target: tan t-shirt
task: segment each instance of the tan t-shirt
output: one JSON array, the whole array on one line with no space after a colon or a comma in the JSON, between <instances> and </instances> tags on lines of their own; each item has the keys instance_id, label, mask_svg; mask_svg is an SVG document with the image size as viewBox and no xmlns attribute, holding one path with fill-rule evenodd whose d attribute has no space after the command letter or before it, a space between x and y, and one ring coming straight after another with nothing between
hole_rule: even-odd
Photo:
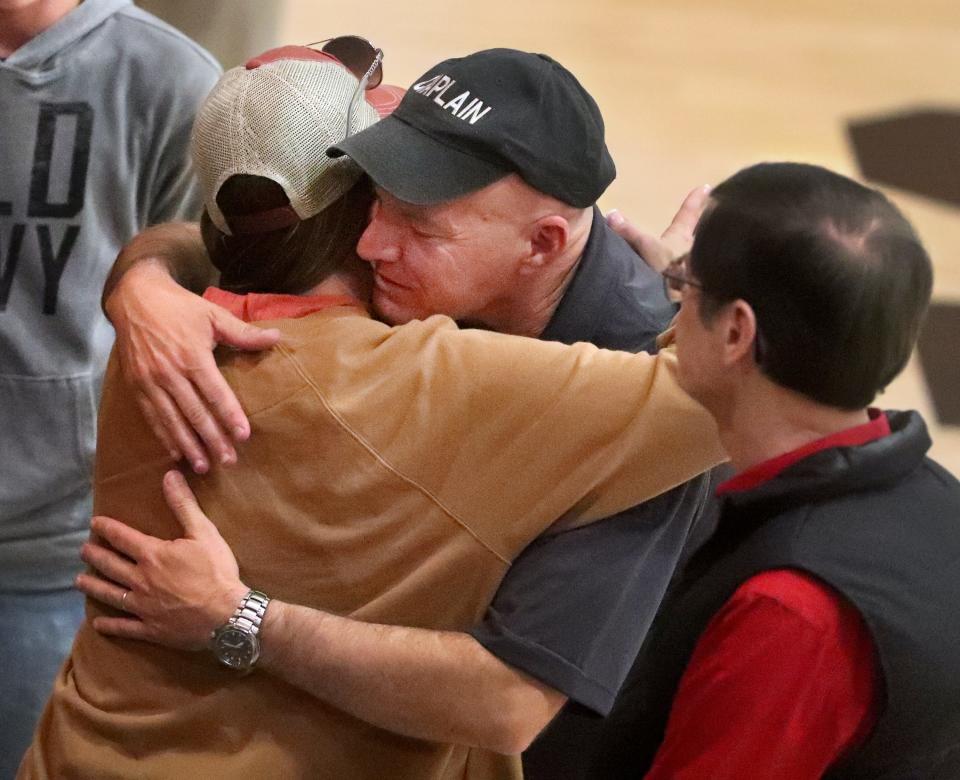
<instances>
[{"instance_id":1,"label":"tan t-shirt","mask_svg":"<svg viewBox=\"0 0 960 780\"><path fill-rule=\"evenodd\" d=\"M569 527L607 517L659 494L716 464L723 458L712 420L675 384L675 357L667 351L655 358L463 329L441 316L391 329L351 306L339 306L272 323L285 333L282 345L261 355L219 351L217 359L250 419L253 435L239 450L239 465L189 479L202 505L239 558L242 580L276 598L367 621L463 631L481 618L509 564L524 546L559 520ZM519 776L518 761L477 749L404 738L365 724L260 671L242 678L218 666L209 653L183 653L141 643L103 639L86 622L81 629L21 770L21 777L174 778L497 778ZM96 512L118 517L151 534L173 538L179 527L161 498L160 481L171 462L146 425L113 359L103 393L95 484ZM91 602L88 616L106 613Z\"/></svg>"}]
</instances>

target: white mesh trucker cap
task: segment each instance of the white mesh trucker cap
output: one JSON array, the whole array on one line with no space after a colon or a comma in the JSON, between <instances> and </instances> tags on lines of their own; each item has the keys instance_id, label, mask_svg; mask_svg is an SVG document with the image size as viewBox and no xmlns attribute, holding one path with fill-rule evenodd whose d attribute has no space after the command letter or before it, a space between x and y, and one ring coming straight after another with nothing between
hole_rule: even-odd
<instances>
[{"instance_id":1,"label":"white mesh trucker cap","mask_svg":"<svg viewBox=\"0 0 960 780\"><path fill-rule=\"evenodd\" d=\"M371 125L398 105L403 89L383 85L357 98L351 114L349 133L346 123L351 100L357 92L358 80L339 61L328 55L302 46L288 46L270 51L224 73L198 112L192 135L192 160L203 190L205 207L217 228L229 235L233 233L216 200L222 184L234 174L260 175L281 185L298 219L313 217L346 193L363 173L349 158L332 159L326 155L326 148Z\"/></svg>"}]
</instances>

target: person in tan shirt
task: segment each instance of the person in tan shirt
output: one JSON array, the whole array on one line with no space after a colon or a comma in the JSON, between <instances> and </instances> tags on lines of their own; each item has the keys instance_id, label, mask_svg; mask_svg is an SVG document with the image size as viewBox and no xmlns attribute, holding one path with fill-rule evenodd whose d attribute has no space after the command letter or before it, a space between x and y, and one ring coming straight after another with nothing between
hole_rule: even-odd
<instances>
[{"instance_id":1,"label":"person in tan shirt","mask_svg":"<svg viewBox=\"0 0 960 780\"><path fill-rule=\"evenodd\" d=\"M374 268L373 312L393 325L442 313L494 330L567 343L586 341L603 348L648 352L674 312L659 274L639 261L635 252L606 225L597 207L578 208L574 203L599 197L612 176L598 106L570 72L545 56L508 50L491 50L460 57L457 67L476 73L458 82L486 95L485 83L500 82L535 105L537 92L553 93L554 111L537 113L537 121L509 128L511 138L521 129L534 139L572 125L593 136L592 154L575 144L533 145L540 157L527 170L555 172L549 192L539 191L525 172L508 165L499 180L463 196L420 206L386 196L382 175L369 171L379 190L356 254ZM433 738L439 725L461 743L514 751L537 740L524 756L524 774L536 771L529 759L545 748L565 769L543 768L546 780L568 771L570 752L581 755L581 743L564 728L595 721L582 716L581 706L605 716L641 644L684 548L694 546L710 523L708 476L704 475L602 522L539 537L511 564L483 618L465 632L439 632L421 644L415 667L403 673L420 681L406 688L431 694L373 710L379 724L409 735ZM245 438L249 425L218 369L211 348L217 341L241 348L262 348L271 333L178 286L164 270L197 293L213 282L202 270L210 266L197 225L158 225L138 237L118 260L112 293L104 292L105 306L117 330L118 356L129 386L163 441L201 473L212 463L236 460L236 452L211 445L199 456L182 444L184 419L205 439L214 431ZM434 147L415 144L385 147L385 164L401 154L412 177L440 165ZM688 245L704 189L696 189L666 234ZM441 111L432 98L410 89L396 109L407 106L424 122ZM461 185L459 155L442 165L443 190ZM506 130L487 134L487 149L496 156ZM438 693L473 689L469 707L458 697ZM421 81L448 70L446 62L432 66ZM649 261L652 249L671 250L666 241L640 250ZM399 116L395 113L356 135L372 132ZM572 168L583 186L570 191ZM272 142L283 147L289 140L271 133ZM143 371L161 381L136 381ZM560 695L570 700L555 717ZM556 86L570 98L556 101ZM179 235L171 247L161 237ZM207 412L215 410L221 422L212 422ZM536 737L550 723L547 739ZM382 680L383 671L366 679Z\"/></svg>"},{"instance_id":2,"label":"person in tan shirt","mask_svg":"<svg viewBox=\"0 0 960 780\"><path fill-rule=\"evenodd\" d=\"M244 153L238 137L261 140L309 124L316 135L317 111L334 114L328 134L375 119L371 109L355 100L358 82L336 62L289 49L225 76L200 113L193 146L208 204L205 238L229 290L210 290L207 299L248 320L274 325L285 337L276 350L260 355L218 354L218 361L257 433L242 446L238 466L189 479L221 537L196 514L180 476L166 473L174 462L123 385L115 355L105 381L95 482L96 512L124 517L129 527L99 519L94 526L123 556L92 542L84 556L111 579L83 576L84 590L111 606L93 604L21 769L21 777L228 777L241 770L255 777L505 777L519 774L516 760L491 752L511 748L504 743L470 747L438 721L434 733L405 736L379 728L396 695L446 698L448 690L393 691L387 683L375 701L350 688L351 675L367 676L388 655L395 665L417 651L418 629L461 631L479 619L511 560L539 533L589 523L661 493L722 460L712 421L676 385L674 355L631 355L461 329L440 315L391 329L367 314L371 278L352 253L369 201L369 188L347 161L296 160L296 170L312 172L314 180L299 183L282 169L289 161ZM225 623L247 592L241 577L272 597L263 616L261 671L245 676L216 666L208 655L174 652L207 646L211 629ZM141 575L173 557L205 566L194 554L200 539L216 548L218 568L174 570L172 582L202 588L201 608L181 608ZM270 111L252 98L267 79L282 81L291 91L273 90ZM345 619L350 624L337 651L324 643L324 627ZM93 626L160 643L169 647L106 639ZM151 619L156 598L163 602L166 634ZM350 664L332 675L322 659ZM155 557L144 534L161 538ZM139 615L139 623L119 616L117 608ZM560 706L543 690L541 707ZM300 153L329 144L322 137Z\"/></svg>"}]
</instances>

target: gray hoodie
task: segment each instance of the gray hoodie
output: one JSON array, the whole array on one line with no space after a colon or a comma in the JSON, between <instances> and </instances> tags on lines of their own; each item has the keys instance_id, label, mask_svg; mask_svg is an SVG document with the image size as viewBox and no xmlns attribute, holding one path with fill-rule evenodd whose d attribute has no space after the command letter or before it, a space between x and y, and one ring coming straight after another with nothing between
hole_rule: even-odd
<instances>
[{"instance_id":1,"label":"gray hoodie","mask_svg":"<svg viewBox=\"0 0 960 780\"><path fill-rule=\"evenodd\" d=\"M197 216L199 197L189 165L188 142L194 112L219 75L219 67L210 55L175 30L124 0L88 0L0 63L0 590L40 590L68 587L79 568L78 549L87 534L90 511L90 473L95 440L95 412L102 373L114 336L100 309L99 296L107 273L121 245L148 224Z\"/></svg>"}]
</instances>

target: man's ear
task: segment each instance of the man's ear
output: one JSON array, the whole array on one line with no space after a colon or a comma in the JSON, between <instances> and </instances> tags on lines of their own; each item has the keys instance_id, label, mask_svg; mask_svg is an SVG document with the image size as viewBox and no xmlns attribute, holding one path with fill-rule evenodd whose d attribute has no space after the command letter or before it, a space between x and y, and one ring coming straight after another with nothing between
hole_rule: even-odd
<instances>
[{"instance_id":1,"label":"man's ear","mask_svg":"<svg viewBox=\"0 0 960 780\"><path fill-rule=\"evenodd\" d=\"M746 359L753 361L755 352L755 341L757 337L757 328L755 312L748 302L738 299L728 305L722 313L723 325L725 329L723 346L725 362L730 365L742 362Z\"/></svg>"},{"instance_id":2,"label":"man's ear","mask_svg":"<svg viewBox=\"0 0 960 780\"><path fill-rule=\"evenodd\" d=\"M559 215L549 215L539 219L529 227L529 252L522 258L519 270L524 275L537 273L546 267L566 249L570 233L570 226L568 220Z\"/></svg>"}]
</instances>

